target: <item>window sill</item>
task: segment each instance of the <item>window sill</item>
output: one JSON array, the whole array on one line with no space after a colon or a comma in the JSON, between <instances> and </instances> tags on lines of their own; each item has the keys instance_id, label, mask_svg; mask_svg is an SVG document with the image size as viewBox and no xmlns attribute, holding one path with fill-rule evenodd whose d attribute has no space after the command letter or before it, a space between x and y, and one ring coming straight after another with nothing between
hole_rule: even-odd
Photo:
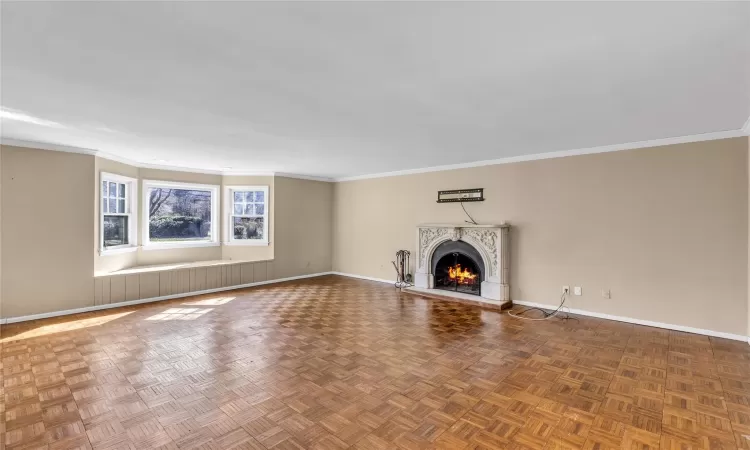
<instances>
[{"instance_id":1,"label":"window sill","mask_svg":"<svg viewBox=\"0 0 750 450\"><path fill-rule=\"evenodd\" d=\"M228 246L269 246L270 244L269 242L265 241L258 241L249 240L245 241L234 241L224 242L223 245Z\"/></svg>"},{"instance_id":2,"label":"window sill","mask_svg":"<svg viewBox=\"0 0 750 450\"><path fill-rule=\"evenodd\" d=\"M124 269L109 271L103 271L95 273L94 277L103 277L150 273L165 271L179 270L196 268L229 266L238 264L242 264L264 262L272 262L274 259L248 260L243 260L215 260L199 261L176 263L142 266L136 266Z\"/></svg>"},{"instance_id":3,"label":"window sill","mask_svg":"<svg viewBox=\"0 0 750 450\"><path fill-rule=\"evenodd\" d=\"M142 246L142 250L146 251L159 250L180 249L198 248L209 247L219 247L221 244L217 242L184 242L182 243L151 243L147 245Z\"/></svg>"},{"instance_id":4,"label":"window sill","mask_svg":"<svg viewBox=\"0 0 750 450\"><path fill-rule=\"evenodd\" d=\"M108 249L100 249L99 253L101 257L102 256L114 255L127 253L136 252L138 247L134 246L127 246L129 247L124 247Z\"/></svg>"}]
</instances>

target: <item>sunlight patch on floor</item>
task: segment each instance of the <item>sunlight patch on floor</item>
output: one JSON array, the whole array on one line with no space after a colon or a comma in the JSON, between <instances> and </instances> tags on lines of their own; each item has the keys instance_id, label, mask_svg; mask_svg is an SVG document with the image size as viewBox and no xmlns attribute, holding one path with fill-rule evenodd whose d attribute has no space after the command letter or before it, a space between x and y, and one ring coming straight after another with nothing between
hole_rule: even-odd
<instances>
[{"instance_id":1,"label":"sunlight patch on floor","mask_svg":"<svg viewBox=\"0 0 750 450\"><path fill-rule=\"evenodd\" d=\"M126 316L132 313L132 311L72 321L68 322L45 325L6 338L0 339L0 342L6 342L23 339L33 338L55 333L77 330L90 327L98 326Z\"/></svg>"},{"instance_id":2,"label":"sunlight patch on floor","mask_svg":"<svg viewBox=\"0 0 750 450\"><path fill-rule=\"evenodd\" d=\"M144 320L151 321L160 321L183 320L194 320L213 310L213 308L202 309L200 308L171 308Z\"/></svg>"},{"instance_id":3,"label":"sunlight patch on floor","mask_svg":"<svg viewBox=\"0 0 750 450\"><path fill-rule=\"evenodd\" d=\"M225 304L230 302L237 297L221 297L219 298L214 298L202 300L191 301L183 303L181 305L196 306L216 306Z\"/></svg>"}]
</instances>

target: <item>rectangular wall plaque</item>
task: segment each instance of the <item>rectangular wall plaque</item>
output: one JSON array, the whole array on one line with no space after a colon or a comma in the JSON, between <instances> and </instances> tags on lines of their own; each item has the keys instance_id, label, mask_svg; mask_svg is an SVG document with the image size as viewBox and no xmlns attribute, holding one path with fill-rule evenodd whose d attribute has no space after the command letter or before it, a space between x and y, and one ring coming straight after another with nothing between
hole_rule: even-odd
<instances>
[{"instance_id":1,"label":"rectangular wall plaque","mask_svg":"<svg viewBox=\"0 0 750 450\"><path fill-rule=\"evenodd\" d=\"M468 189L452 190L438 191L437 203L456 202L484 201L483 192L483 188L476 189Z\"/></svg>"}]
</instances>

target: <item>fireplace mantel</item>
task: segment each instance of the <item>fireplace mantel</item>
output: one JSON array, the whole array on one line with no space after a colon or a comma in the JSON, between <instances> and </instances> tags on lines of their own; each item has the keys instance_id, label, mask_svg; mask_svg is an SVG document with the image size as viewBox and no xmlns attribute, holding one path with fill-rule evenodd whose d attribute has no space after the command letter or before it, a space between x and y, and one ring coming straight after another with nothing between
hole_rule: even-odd
<instances>
[{"instance_id":1,"label":"fireplace mantel","mask_svg":"<svg viewBox=\"0 0 750 450\"><path fill-rule=\"evenodd\" d=\"M503 303L510 300L509 273L509 237L510 225L506 223L495 225L447 224L426 224L417 226L417 268L415 276L415 287L425 289L434 289L434 276L431 272L431 259L436 248L444 242L449 240L466 242L474 247L482 257L485 269L481 286L481 297L491 301Z\"/></svg>"}]
</instances>

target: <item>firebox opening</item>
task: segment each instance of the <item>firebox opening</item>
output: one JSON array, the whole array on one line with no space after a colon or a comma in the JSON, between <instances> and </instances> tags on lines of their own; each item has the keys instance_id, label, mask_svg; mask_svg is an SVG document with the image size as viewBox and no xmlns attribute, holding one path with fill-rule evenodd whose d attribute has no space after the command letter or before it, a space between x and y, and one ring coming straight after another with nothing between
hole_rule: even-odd
<instances>
[{"instance_id":1,"label":"firebox opening","mask_svg":"<svg viewBox=\"0 0 750 450\"><path fill-rule=\"evenodd\" d=\"M476 295L481 295L481 281L482 279L480 269L472 258L464 254L457 252L453 252L444 255L438 260L434 274L435 283L434 288Z\"/></svg>"}]
</instances>

